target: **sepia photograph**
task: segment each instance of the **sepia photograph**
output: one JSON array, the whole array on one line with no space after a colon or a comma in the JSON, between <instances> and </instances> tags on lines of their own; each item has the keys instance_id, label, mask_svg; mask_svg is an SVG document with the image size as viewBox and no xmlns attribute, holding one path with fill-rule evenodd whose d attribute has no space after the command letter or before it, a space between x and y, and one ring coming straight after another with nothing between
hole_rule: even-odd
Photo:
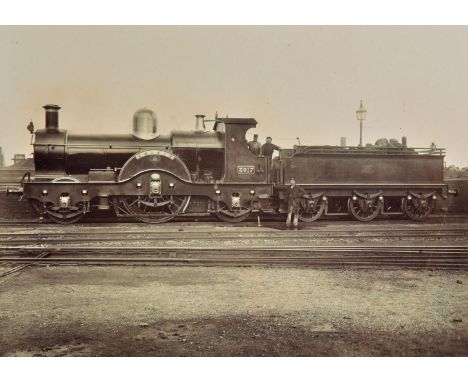
<instances>
[{"instance_id":1,"label":"sepia photograph","mask_svg":"<svg viewBox=\"0 0 468 382\"><path fill-rule=\"evenodd\" d=\"M468 353L468 26L433 25L3 25L0 34L0 357L466 357Z\"/></svg>"}]
</instances>

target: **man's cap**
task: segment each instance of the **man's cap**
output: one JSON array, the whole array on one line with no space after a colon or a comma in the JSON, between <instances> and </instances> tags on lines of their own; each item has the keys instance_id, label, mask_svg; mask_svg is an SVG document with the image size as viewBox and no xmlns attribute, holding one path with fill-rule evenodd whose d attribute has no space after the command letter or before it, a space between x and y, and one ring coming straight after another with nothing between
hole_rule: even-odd
<instances>
[{"instance_id":1,"label":"man's cap","mask_svg":"<svg viewBox=\"0 0 468 382\"><path fill-rule=\"evenodd\" d=\"M255 134L252 136L257 137L258 137L258 134Z\"/></svg>"},{"instance_id":2,"label":"man's cap","mask_svg":"<svg viewBox=\"0 0 468 382\"><path fill-rule=\"evenodd\" d=\"M295 177L290 177L290 180L295 180Z\"/></svg>"},{"instance_id":3,"label":"man's cap","mask_svg":"<svg viewBox=\"0 0 468 382\"><path fill-rule=\"evenodd\" d=\"M272 138L268 136L266 139L272 139Z\"/></svg>"}]
</instances>

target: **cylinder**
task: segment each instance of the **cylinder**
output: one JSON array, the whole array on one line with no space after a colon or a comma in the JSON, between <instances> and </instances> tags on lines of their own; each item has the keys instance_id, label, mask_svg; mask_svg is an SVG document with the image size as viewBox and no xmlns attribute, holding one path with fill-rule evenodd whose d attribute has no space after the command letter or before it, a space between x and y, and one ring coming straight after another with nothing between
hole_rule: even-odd
<instances>
[{"instance_id":1,"label":"cylinder","mask_svg":"<svg viewBox=\"0 0 468 382\"><path fill-rule=\"evenodd\" d=\"M340 137L340 145L341 147L345 147L346 145L346 137Z\"/></svg>"},{"instance_id":2,"label":"cylinder","mask_svg":"<svg viewBox=\"0 0 468 382\"><path fill-rule=\"evenodd\" d=\"M47 131L50 132L54 132L58 131L59 125L58 114L58 110L62 109L57 105L52 104L49 104L42 107L46 110L46 115L45 126Z\"/></svg>"}]
</instances>

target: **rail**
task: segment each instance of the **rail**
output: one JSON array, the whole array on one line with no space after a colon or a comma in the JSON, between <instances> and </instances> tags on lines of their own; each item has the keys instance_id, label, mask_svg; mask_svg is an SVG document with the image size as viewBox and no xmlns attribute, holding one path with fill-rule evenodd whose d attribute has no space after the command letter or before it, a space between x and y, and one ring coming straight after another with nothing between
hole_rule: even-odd
<instances>
[{"instance_id":1,"label":"rail","mask_svg":"<svg viewBox=\"0 0 468 382\"><path fill-rule=\"evenodd\" d=\"M183 265L210 266L302 266L320 268L402 268L443 269L464 270L468 269L468 248L464 246L397 246L326 246L322 247L306 246L298 246L287 248L274 246L250 248L240 247L184 247L180 248L168 247L152 247L136 248L120 247L116 248L88 247L64 247L57 251L55 247L37 249L41 255L35 257L30 247L18 248L11 248L11 252L0 255L0 262L6 264L55 265Z\"/></svg>"}]
</instances>

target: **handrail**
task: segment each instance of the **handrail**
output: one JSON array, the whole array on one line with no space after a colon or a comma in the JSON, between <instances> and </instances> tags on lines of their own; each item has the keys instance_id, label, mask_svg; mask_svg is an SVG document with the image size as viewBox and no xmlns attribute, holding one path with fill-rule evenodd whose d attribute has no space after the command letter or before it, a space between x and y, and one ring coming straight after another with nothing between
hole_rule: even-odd
<instances>
[{"instance_id":1,"label":"handrail","mask_svg":"<svg viewBox=\"0 0 468 382\"><path fill-rule=\"evenodd\" d=\"M364 147L354 146L300 146L294 145L294 154L316 153L327 154L337 153L342 154L365 154L370 153L396 155L418 155L431 155L442 156L446 154L446 148L431 148L409 147L384 147L374 146L370 147L362 146Z\"/></svg>"}]
</instances>

